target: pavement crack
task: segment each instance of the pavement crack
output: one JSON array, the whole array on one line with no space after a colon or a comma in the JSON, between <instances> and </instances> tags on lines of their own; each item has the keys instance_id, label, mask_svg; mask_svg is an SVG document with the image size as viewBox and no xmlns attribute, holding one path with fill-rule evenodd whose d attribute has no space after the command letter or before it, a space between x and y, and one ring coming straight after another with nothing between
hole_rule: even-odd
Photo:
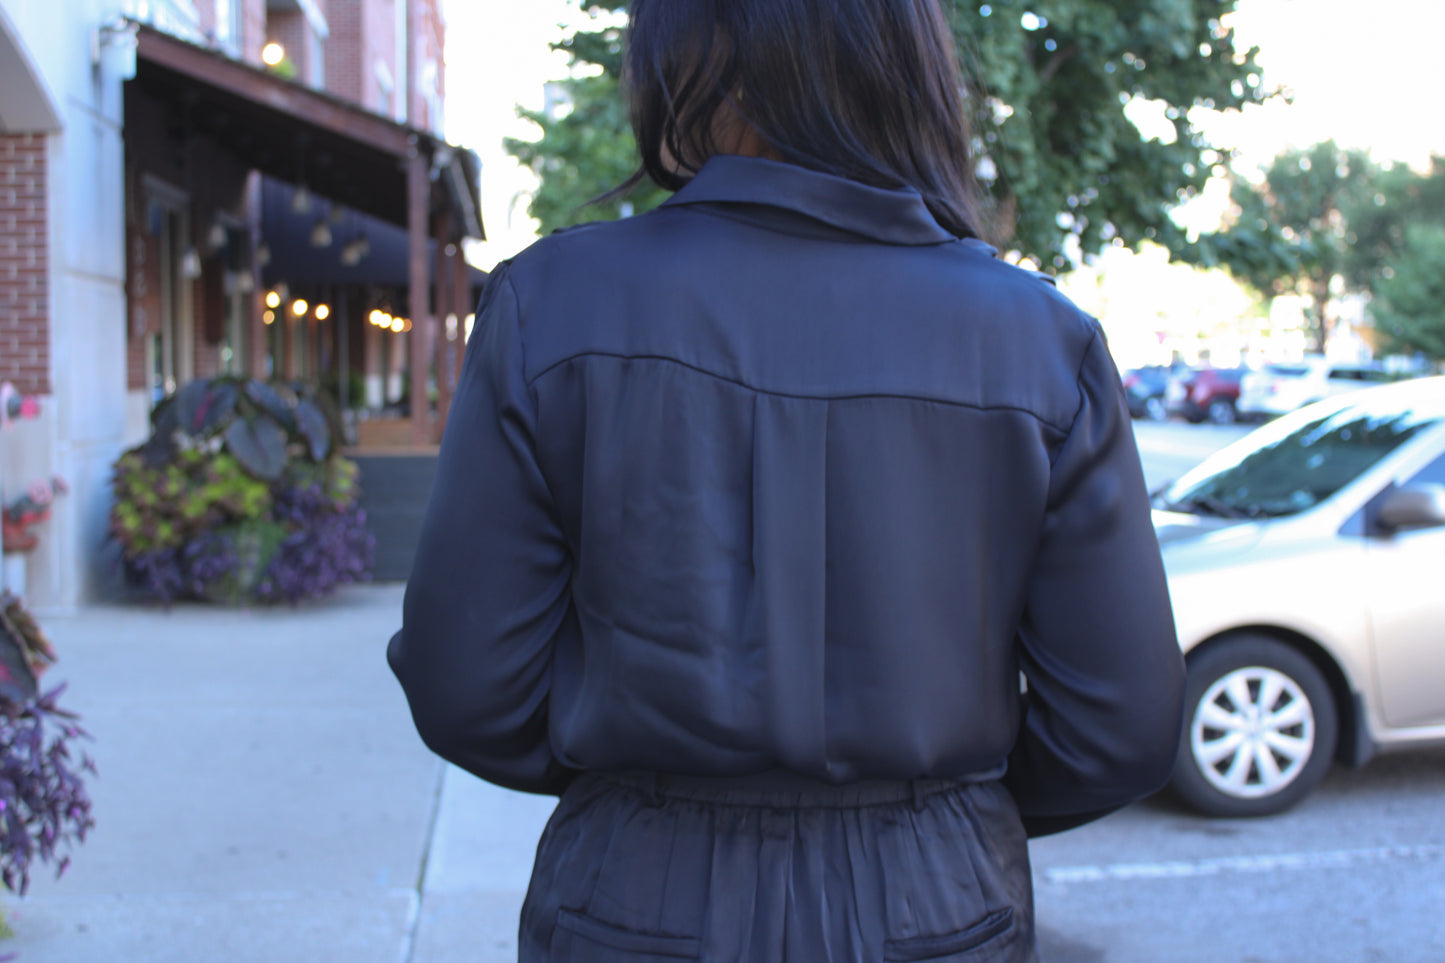
<instances>
[{"instance_id":1,"label":"pavement crack","mask_svg":"<svg viewBox=\"0 0 1445 963\"><path fill-rule=\"evenodd\" d=\"M401 963L414 963L418 931L423 917L426 880L436 837L447 773L447 764L438 761L435 790L424 836L425 841L412 891L414 897L411 918L408 922L407 931Z\"/></svg>"}]
</instances>

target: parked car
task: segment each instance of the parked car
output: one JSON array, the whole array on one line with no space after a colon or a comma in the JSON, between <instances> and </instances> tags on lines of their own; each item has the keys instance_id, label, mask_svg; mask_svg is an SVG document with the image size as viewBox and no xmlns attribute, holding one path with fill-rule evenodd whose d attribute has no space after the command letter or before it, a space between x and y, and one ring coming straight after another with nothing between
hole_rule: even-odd
<instances>
[{"instance_id":1,"label":"parked car","mask_svg":"<svg viewBox=\"0 0 1445 963\"><path fill-rule=\"evenodd\" d=\"M1375 365L1334 362L1317 355L1292 364L1271 364L1247 375L1243 381L1237 406L1240 417L1251 420L1262 420L1284 414L1324 398L1386 382L1392 379L1383 369Z\"/></svg>"},{"instance_id":2,"label":"parked car","mask_svg":"<svg viewBox=\"0 0 1445 963\"><path fill-rule=\"evenodd\" d=\"M1207 420L1216 424L1230 424L1236 420L1236 405L1244 369L1204 368L1185 372L1172 379L1166 391L1166 407L1169 414L1181 416L1194 423Z\"/></svg>"},{"instance_id":3,"label":"parked car","mask_svg":"<svg viewBox=\"0 0 1445 963\"><path fill-rule=\"evenodd\" d=\"M1171 378L1188 370L1181 366L1151 365L1128 370L1123 373L1122 380L1131 417L1162 421L1167 417L1165 394Z\"/></svg>"},{"instance_id":4,"label":"parked car","mask_svg":"<svg viewBox=\"0 0 1445 963\"><path fill-rule=\"evenodd\" d=\"M1221 450L1154 497L1155 523L1167 572L1179 636L1188 667L1186 721L1173 786L1183 799L1206 814L1249 817L1282 811L1308 794L1335 760L1358 766L1378 752L1445 744L1445 596L1438 584L1445 567L1445 378L1435 377L1341 395L1285 416Z\"/></svg>"}]
</instances>

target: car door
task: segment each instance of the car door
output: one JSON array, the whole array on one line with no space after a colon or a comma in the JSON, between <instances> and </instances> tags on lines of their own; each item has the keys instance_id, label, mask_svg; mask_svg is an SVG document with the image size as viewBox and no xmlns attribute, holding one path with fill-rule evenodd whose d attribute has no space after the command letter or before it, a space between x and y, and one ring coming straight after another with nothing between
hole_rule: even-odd
<instances>
[{"instance_id":1,"label":"car door","mask_svg":"<svg viewBox=\"0 0 1445 963\"><path fill-rule=\"evenodd\" d=\"M1445 527L1434 527L1371 537L1366 554L1370 617L1381 715L1391 728L1445 725L1445 595L1440 586L1440 573L1445 570ZM1445 484L1445 455L1440 456L1406 482Z\"/></svg>"}]
</instances>

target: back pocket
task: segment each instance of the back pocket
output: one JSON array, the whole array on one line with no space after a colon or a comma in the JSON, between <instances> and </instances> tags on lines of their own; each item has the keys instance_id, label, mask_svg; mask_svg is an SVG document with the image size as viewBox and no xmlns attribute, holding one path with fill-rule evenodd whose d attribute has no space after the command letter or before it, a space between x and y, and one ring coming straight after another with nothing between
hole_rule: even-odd
<instances>
[{"instance_id":1,"label":"back pocket","mask_svg":"<svg viewBox=\"0 0 1445 963\"><path fill-rule=\"evenodd\" d=\"M699 959L701 955L701 941L695 938L638 932L621 928L567 909L560 909L551 943L551 958L554 963L570 963L575 960L590 963L664 963L681 959Z\"/></svg>"},{"instance_id":2,"label":"back pocket","mask_svg":"<svg viewBox=\"0 0 1445 963\"><path fill-rule=\"evenodd\" d=\"M919 963L923 961L969 963L983 963L996 960L1003 963L1009 959L1007 952L1013 942L1014 924L1012 907L1007 907L991 914L965 929L949 934L886 941L884 948L884 960L888 963Z\"/></svg>"}]
</instances>

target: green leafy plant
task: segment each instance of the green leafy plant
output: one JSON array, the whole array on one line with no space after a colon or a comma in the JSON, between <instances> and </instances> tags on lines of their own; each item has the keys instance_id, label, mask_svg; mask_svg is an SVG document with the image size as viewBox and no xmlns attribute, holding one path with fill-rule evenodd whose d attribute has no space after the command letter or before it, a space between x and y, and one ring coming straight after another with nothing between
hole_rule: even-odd
<instances>
[{"instance_id":1,"label":"green leafy plant","mask_svg":"<svg viewBox=\"0 0 1445 963\"><path fill-rule=\"evenodd\" d=\"M120 544L128 575L163 602L183 596L233 604L281 597L291 601L328 591L335 585L368 577L372 547L361 509L357 467L338 454L339 416L331 399L309 387L229 378L192 381L154 412L152 437L116 462L111 532ZM303 499L299 493L320 493Z\"/></svg>"}]
</instances>

